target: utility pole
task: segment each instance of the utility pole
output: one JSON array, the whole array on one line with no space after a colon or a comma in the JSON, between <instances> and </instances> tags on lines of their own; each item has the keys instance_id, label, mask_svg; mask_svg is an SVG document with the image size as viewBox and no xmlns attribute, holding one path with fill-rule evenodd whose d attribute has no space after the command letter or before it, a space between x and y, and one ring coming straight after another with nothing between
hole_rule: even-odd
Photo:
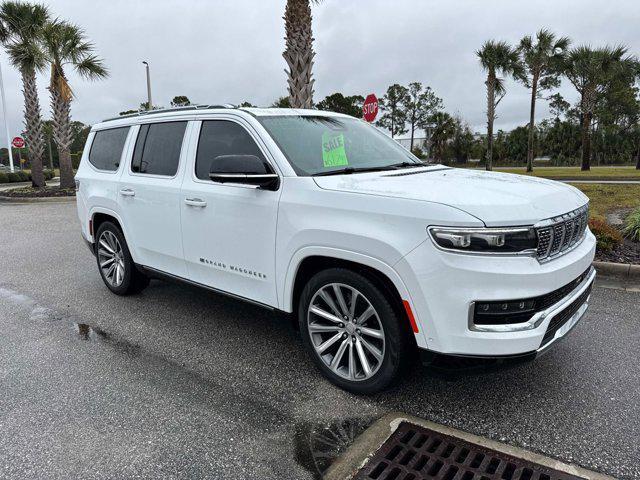
<instances>
[{"instance_id":1,"label":"utility pole","mask_svg":"<svg viewBox=\"0 0 640 480\"><path fill-rule=\"evenodd\" d=\"M8 147L7 147L10 165L10 172L14 172L14 168L12 150L11 140L10 136L6 110L6 102L4 86L1 67L0 65L0 89L2 101L3 111L7 142Z\"/></svg>"},{"instance_id":2,"label":"utility pole","mask_svg":"<svg viewBox=\"0 0 640 480\"><path fill-rule=\"evenodd\" d=\"M152 102L151 89L150 74L149 65L147 61L145 61L141 62L145 65L146 71L147 92L148 98L147 106L147 110L152 110L153 107Z\"/></svg>"}]
</instances>

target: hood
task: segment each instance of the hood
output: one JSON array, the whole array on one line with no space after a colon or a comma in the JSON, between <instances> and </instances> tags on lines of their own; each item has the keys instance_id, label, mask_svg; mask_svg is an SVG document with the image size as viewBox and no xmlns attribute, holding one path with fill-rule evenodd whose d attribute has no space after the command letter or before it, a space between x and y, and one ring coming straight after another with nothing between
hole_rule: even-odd
<instances>
[{"instance_id":1,"label":"hood","mask_svg":"<svg viewBox=\"0 0 640 480\"><path fill-rule=\"evenodd\" d=\"M432 166L424 168L342 175L313 177L317 185L323 189L432 202L453 206L481 219L487 226L508 226L531 225L541 220L566 213L582 206L588 202L588 198L575 188L563 183L521 175L437 166Z\"/></svg>"}]
</instances>

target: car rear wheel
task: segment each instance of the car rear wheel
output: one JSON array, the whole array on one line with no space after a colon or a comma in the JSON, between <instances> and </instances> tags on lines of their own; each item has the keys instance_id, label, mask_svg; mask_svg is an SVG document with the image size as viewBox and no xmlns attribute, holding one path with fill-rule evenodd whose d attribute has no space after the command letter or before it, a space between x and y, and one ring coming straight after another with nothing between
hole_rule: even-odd
<instances>
[{"instance_id":1,"label":"car rear wheel","mask_svg":"<svg viewBox=\"0 0 640 480\"><path fill-rule=\"evenodd\" d=\"M136 268L123 235L119 228L111 222L103 222L97 230L95 249L97 262L100 274L106 286L114 293L121 295L127 295L140 292L149 284L149 278L143 274Z\"/></svg>"},{"instance_id":2,"label":"car rear wheel","mask_svg":"<svg viewBox=\"0 0 640 480\"><path fill-rule=\"evenodd\" d=\"M300 330L306 347L315 363L329 380L340 387L355 393L375 393L385 388L399 376L403 357L406 352L406 336L401 327L400 320L389 299L376 285L363 275L347 269L333 268L322 271L311 278L302 293L299 306L299 316Z\"/></svg>"}]
</instances>

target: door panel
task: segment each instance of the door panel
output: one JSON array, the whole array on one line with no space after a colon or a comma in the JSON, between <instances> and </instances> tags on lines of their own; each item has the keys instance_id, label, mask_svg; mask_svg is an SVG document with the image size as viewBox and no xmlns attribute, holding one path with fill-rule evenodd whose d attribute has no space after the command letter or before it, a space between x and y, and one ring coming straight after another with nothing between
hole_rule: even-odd
<instances>
[{"instance_id":1,"label":"door panel","mask_svg":"<svg viewBox=\"0 0 640 480\"><path fill-rule=\"evenodd\" d=\"M194 127L194 144L199 144L196 156L187 168L183 183L181 209L181 217L185 258L190 279L214 288L272 306L278 306L275 283L275 242L278 204L280 191L270 191L248 186L215 183L207 179L208 167L204 163L218 155L250 154L265 158L262 148L258 147L252 135L241 124L226 120L204 120L201 131L196 132L199 126Z\"/></svg>"},{"instance_id":2,"label":"door panel","mask_svg":"<svg viewBox=\"0 0 640 480\"><path fill-rule=\"evenodd\" d=\"M187 277L187 270L184 262L180 227L181 197L180 187L184 173L187 140L189 131L187 122L166 122L141 126L134 150L132 164L127 166L121 178L118 193L119 201L129 237L127 241L135 261L140 264L182 277Z\"/></svg>"}]
</instances>

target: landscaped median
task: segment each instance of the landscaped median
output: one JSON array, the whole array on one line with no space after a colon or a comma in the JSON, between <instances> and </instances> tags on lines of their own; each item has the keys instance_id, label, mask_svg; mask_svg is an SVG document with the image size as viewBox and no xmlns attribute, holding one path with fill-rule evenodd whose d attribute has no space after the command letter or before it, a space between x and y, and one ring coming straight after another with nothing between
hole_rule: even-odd
<instances>
[{"instance_id":1,"label":"landscaped median","mask_svg":"<svg viewBox=\"0 0 640 480\"><path fill-rule=\"evenodd\" d=\"M29 186L27 187L18 187L6 190L0 192L0 202L14 202L29 203L44 202L75 201L75 188L61 188L57 186L50 186L42 188L34 188Z\"/></svg>"}]
</instances>

